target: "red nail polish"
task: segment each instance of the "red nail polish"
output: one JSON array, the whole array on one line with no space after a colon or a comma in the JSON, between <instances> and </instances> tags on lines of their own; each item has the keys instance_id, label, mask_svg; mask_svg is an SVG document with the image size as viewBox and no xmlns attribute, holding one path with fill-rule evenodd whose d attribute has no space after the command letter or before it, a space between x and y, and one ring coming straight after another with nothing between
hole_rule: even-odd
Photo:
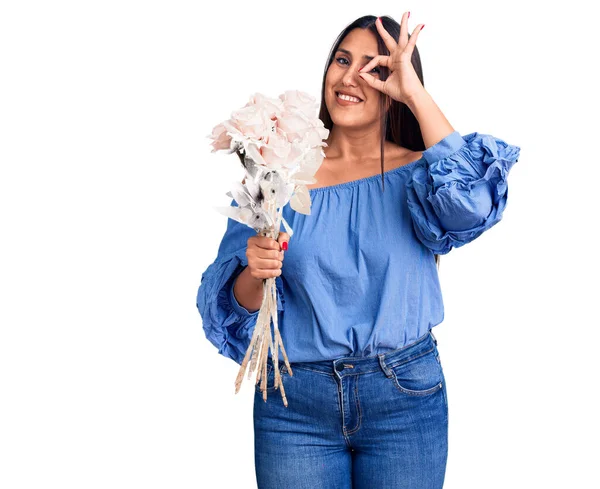
<instances>
[{"instance_id":1,"label":"red nail polish","mask_svg":"<svg viewBox=\"0 0 600 489\"><path fill-rule=\"evenodd\" d=\"M283 250L287 250L288 248L288 244L287 242L283 242L282 244L282 248Z\"/></svg>"},{"instance_id":2,"label":"red nail polish","mask_svg":"<svg viewBox=\"0 0 600 489\"><path fill-rule=\"evenodd\" d=\"M410 16L410 12L409 10L407 18L411 17Z\"/></svg>"},{"instance_id":3,"label":"red nail polish","mask_svg":"<svg viewBox=\"0 0 600 489\"><path fill-rule=\"evenodd\" d=\"M424 28L424 24L423 24L420 30L422 30Z\"/></svg>"}]
</instances>

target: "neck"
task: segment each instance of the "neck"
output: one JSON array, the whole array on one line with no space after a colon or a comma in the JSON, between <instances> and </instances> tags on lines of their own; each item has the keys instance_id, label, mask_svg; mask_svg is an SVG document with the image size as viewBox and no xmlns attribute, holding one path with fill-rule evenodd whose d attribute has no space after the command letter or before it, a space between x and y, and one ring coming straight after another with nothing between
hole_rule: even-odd
<instances>
[{"instance_id":1,"label":"neck","mask_svg":"<svg viewBox=\"0 0 600 489\"><path fill-rule=\"evenodd\" d=\"M323 148L327 158L341 160L347 163L358 163L380 158L380 138L381 132L379 126L365 130L365 127L355 128L342 127L334 125L331 130L328 139L325 141L329 147Z\"/></svg>"}]
</instances>

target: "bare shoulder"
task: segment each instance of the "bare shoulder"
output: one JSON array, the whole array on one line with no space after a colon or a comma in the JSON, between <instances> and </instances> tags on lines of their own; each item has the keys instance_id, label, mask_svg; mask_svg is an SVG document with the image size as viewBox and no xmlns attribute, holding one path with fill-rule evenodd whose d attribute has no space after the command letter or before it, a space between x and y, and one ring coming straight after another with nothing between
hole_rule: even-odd
<instances>
[{"instance_id":1,"label":"bare shoulder","mask_svg":"<svg viewBox=\"0 0 600 489\"><path fill-rule=\"evenodd\" d=\"M389 168L391 169L406 165L415 161L419 160L422 156L422 151L413 151L390 142L388 147L386 147L386 151L389 155Z\"/></svg>"}]
</instances>

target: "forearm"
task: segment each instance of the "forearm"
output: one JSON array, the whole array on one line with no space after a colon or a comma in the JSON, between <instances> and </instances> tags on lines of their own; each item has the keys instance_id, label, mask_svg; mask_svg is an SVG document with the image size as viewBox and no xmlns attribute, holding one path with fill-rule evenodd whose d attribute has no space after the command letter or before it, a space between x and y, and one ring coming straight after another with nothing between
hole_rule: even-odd
<instances>
[{"instance_id":1,"label":"forearm","mask_svg":"<svg viewBox=\"0 0 600 489\"><path fill-rule=\"evenodd\" d=\"M426 149L436 144L454 131L454 129L427 91L424 89L410 98L407 104L419 123L423 139Z\"/></svg>"},{"instance_id":2,"label":"forearm","mask_svg":"<svg viewBox=\"0 0 600 489\"><path fill-rule=\"evenodd\" d=\"M250 269L246 266L243 271L235 279L233 292L239 304L250 312L254 312L261 308L263 297L263 279L254 278L250 273Z\"/></svg>"}]
</instances>

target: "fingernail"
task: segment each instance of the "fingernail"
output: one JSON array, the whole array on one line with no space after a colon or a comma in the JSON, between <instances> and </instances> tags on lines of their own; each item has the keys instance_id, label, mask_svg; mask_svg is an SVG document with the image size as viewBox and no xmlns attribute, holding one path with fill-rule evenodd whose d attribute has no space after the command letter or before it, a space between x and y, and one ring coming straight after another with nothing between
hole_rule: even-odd
<instances>
[{"instance_id":1,"label":"fingernail","mask_svg":"<svg viewBox=\"0 0 600 489\"><path fill-rule=\"evenodd\" d=\"M407 18L411 17L410 16L410 12L409 10Z\"/></svg>"},{"instance_id":2,"label":"fingernail","mask_svg":"<svg viewBox=\"0 0 600 489\"><path fill-rule=\"evenodd\" d=\"M420 30L422 30L423 29L425 25L423 24Z\"/></svg>"},{"instance_id":3,"label":"fingernail","mask_svg":"<svg viewBox=\"0 0 600 489\"><path fill-rule=\"evenodd\" d=\"M282 248L283 250L287 250L288 248L288 244L287 242L283 242L282 244Z\"/></svg>"}]
</instances>

